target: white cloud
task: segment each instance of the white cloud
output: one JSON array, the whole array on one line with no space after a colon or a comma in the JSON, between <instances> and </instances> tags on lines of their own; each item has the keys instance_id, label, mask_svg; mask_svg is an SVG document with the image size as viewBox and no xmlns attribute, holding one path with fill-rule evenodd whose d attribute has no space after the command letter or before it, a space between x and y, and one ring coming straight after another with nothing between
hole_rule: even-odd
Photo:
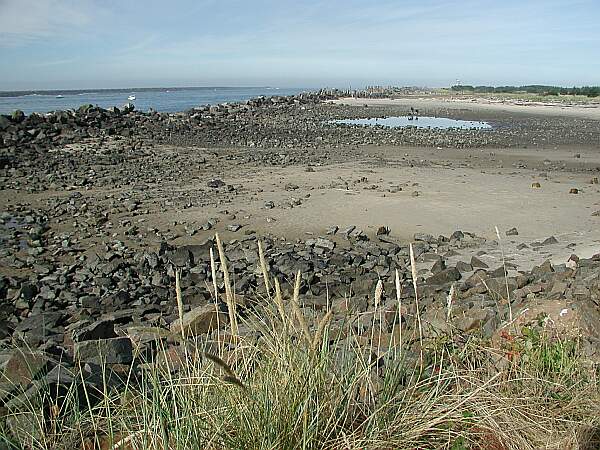
<instances>
[{"instance_id":1,"label":"white cloud","mask_svg":"<svg viewBox=\"0 0 600 450\"><path fill-rule=\"evenodd\" d=\"M85 0L74 1L68 0L0 0L0 45L7 46L12 46L36 40L57 36L67 36L74 31L78 31L93 22L95 6Z\"/></svg>"}]
</instances>

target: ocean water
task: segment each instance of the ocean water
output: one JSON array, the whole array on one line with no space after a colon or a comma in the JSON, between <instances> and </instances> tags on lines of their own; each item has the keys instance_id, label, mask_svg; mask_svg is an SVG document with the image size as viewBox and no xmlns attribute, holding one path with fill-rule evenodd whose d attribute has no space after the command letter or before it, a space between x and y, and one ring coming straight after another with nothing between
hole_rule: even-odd
<instances>
[{"instance_id":1,"label":"ocean water","mask_svg":"<svg viewBox=\"0 0 600 450\"><path fill-rule=\"evenodd\" d=\"M491 125L488 122L459 120L441 117L437 117L421 116L417 118L416 116L398 116L396 117L377 118L365 119L346 119L331 121L331 123L338 124L358 125L367 126L380 126L394 128L410 127L423 128L450 129L448 128L473 129L492 129Z\"/></svg>"},{"instance_id":2,"label":"ocean water","mask_svg":"<svg viewBox=\"0 0 600 450\"><path fill-rule=\"evenodd\" d=\"M201 87L199 88L160 88L93 90L84 91L80 90L65 90L41 91L33 93L15 92L0 92L0 114L7 114L17 109L21 110L28 114L35 112L42 113L51 111L77 108L84 104L91 104L106 108L113 106L121 107L128 102L133 103L138 111L146 111L150 108L160 112L181 112L202 105L241 101L260 96L287 96L309 91L308 89L294 88L248 87ZM135 95L135 100L128 100L129 95Z\"/></svg>"}]
</instances>

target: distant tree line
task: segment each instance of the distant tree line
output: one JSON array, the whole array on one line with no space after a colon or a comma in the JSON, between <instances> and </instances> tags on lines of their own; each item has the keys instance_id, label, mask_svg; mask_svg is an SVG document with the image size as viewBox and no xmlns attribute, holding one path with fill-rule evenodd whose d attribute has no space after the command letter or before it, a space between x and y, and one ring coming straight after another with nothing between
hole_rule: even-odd
<instances>
[{"instance_id":1,"label":"distant tree line","mask_svg":"<svg viewBox=\"0 0 600 450\"><path fill-rule=\"evenodd\" d=\"M591 97L596 97L600 96L600 86L566 87L539 85L511 86L482 86L460 85L455 85L450 88L453 91L481 93L528 93L544 95L581 95Z\"/></svg>"}]
</instances>

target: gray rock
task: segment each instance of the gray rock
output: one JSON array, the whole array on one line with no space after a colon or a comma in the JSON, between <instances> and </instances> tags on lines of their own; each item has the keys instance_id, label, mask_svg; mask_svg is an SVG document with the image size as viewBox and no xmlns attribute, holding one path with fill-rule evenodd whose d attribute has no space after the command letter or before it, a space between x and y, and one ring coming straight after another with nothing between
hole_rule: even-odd
<instances>
[{"instance_id":1,"label":"gray rock","mask_svg":"<svg viewBox=\"0 0 600 450\"><path fill-rule=\"evenodd\" d=\"M334 225L328 228L327 227L326 234L329 235L334 235L338 232L339 228L339 227Z\"/></svg>"},{"instance_id":2,"label":"gray rock","mask_svg":"<svg viewBox=\"0 0 600 450\"><path fill-rule=\"evenodd\" d=\"M173 252L169 255L169 259L175 266L182 267L186 266L192 262L192 254L188 249L184 247L180 247Z\"/></svg>"},{"instance_id":3,"label":"gray rock","mask_svg":"<svg viewBox=\"0 0 600 450\"><path fill-rule=\"evenodd\" d=\"M4 115L0 115L0 130L4 131L5 130L11 125L11 121L5 116Z\"/></svg>"},{"instance_id":4,"label":"gray rock","mask_svg":"<svg viewBox=\"0 0 600 450\"><path fill-rule=\"evenodd\" d=\"M317 247L322 248L330 250L330 251L334 249L336 245L333 241L322 238L320 238L320 237L316 239L314 244L316 248Z\"/></svg>"},{"instance_id":5,"label":"gray rock","mask_svg":"<svg viewBox=\"0 0 600 450\"><path fill-rule=\"evenodd\" d=\"M456 265L457 271L458 269L461 273L470 272L473 270L473 267L469 264L465 262L461 261L458 261Z\"/></svg>"},{"instance_id":6,"label":"gray rock","mask_svg":"<svg viewBox=\"0 0 600 450\"><path fill-rule=\"evenodd\" d=\"M454 267L452 267L441 271L426 279L426 283L429 285L441 285L454 282L460 280L461 276L460 272Z\"/></svg>"},{"instance_id":7,"label":"gray rock","mask_svg":"<svg viewBox=\"0 0 600 450\"><path fill-rule=\"evenodd\" d=\"M475 307L463 313L465 314L454 321L455 326L460 330L464 332L474 330L480 328L484 324L488 317L489 312L485 309Z\"/></svg>"},{"instance_id":8,"label":"gray rock","mask_svg":"<svg viewBox=\"0 0 600 450\"><path fill-rule=\"evenodd\" d=\"M129 337L116 337L116 338L93 340L89 340L75 343L74 348L75 359L85 362L101 365L106 364L130 364L133 360L133 350L132 343Z\"/></svg>"},{"instance_id":9,"label":"gray rock","mask_svg":"<svg viewBox=\"0 0 600 450\"><path fill-rule=\"evenodd\" d=\"M559 241L553 236L551 236L542 241L541 245L549 245L558 244Z\"/></svg>"},{"instance_id":10,"label":"gray rock","mask_svg":"<svg viewBox=\"0 0 600 450\"><path fill-rule=\"evenodd\" d=\"M474 268L481 268L485 269L489 268L489 265L488 264L484 262L476 256L472 256L470 263L470 265Z\"/></svg>"},{"instance_id":11,"label":"gray rock","mask_svg":"<svg viewBox=\"0 0 600 450\"><path fill-rule=\"evenodd\" d=\"M218 325L223 326L228 323L228 315L222 312L217 310L214 304L207 304L193 309L183 315L183 321L177 319L171 323L170 328L171 332L178 335L181 334L182 327L186 335L194 335L192 336L203 334L217 328Z\"/></svg>"},{"instance_id":12,"label":"gray rock","mask_svg":"<svg viewBox=\"0 0 600 450\"><path fill-rule=\"evenodd\" d=\"M456 231L451 234L450 239L459 240L459 241L463 239L465 236L463 232L459 230Z\"/></svg>"},{"instance_id":13,"label":"gray rock","mask_svg":"<svg viewBox=\"0 0 600 450\"><path fill-rule=\"evenodd\" d=\"M347 236L351 234L356 228L356 226L352 225L351 225L342 231L342 235L343 234Z\"/></svg>"},{"instance_id":14,"label":"gray rock","mask_svg":"<svg viewBox=\"0 0 600 450\"><path fill-rule=\"evenodd\" d=\"M19 110L15 110L11 115L11 118L13 122L17 123L21 123L25 119L25 115L23 111Z\"/></svg>"},{"instance_id":15,"label":"gray rock","mask_svg":"<svg viewBox=\"0 0 600 450\"><path fill-rule=\"evenodd\" d=\"M378 236L383 236L388 235L390 234L390 230L388 227L384 226L381 226L377 229L376 234Z\"/></svg>"},{"instance_id":16,"label":"gray rock","mask_svg":"<svg viewBox=\"0 0 600 450\"><path fill-rule=\"evenodd\" d=\"M48 367L50 360L43 353L17 348L4 355L3 359L0 380L3 383L9 383L11 389L27 386L36 376L41 371Z\"/></svg>"},{"instance_id":17,"label":"gray rock","mask_svg":"<svg viewBox=\"0 0 600 450\"><path fill-rule=\"evenodd\" d=\"M226 185L227 184L220 179L214 178L216 179L211 179L211 180L207 182L207 186L214 189L222 187Z\"/></svg>"},{"instance_id":18,"label":"gray rock","mask_svg":"<svg viewBox=\"0 0 600 450\"><path fill-rule=\"evenodd\" d=\"M83 328L74 331L72 337L74 342L112 338L117 336L114 329L115 324L114 320L99 320Z\"/></svg>"},{"instance_id":19,"label":"gray rock","mask_svg":"<svg viewBox=\"0 0 600 450\"><path fill-rule=\"evenodd\" d=\"M435 261L435 262L431 269L432 274L436 274L446 269L446 264L445 260L440 257Z\"/></svg>"},{"instance_id":20,"label":"gray rock","mask_svg":"<svg viewBox=\"0 0 600 450\"><path fill-rule=\"evenodd\" d=\"M436 241L435 237L433 235L424 233L415 233L413 237L414 241L422 241L430 243Z\"/></svg>"}]
</instances>

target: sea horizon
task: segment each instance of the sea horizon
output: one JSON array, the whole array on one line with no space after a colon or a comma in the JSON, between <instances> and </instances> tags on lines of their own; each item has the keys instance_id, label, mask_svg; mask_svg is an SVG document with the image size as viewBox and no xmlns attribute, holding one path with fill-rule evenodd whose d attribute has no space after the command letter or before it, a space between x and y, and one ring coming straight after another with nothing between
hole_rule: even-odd
<instances>
[{"instance_id":1,"label":"sea horizon","mask_svg":"<svg viewBox=\"0 0 600 450\"><path fill-rule=\"evenodd\" d=\"M79 88L75 89L71 88L35 89L16 89L0 90L0 97L16 97L30 95L45 95L70 94L108 92L114 92L133 91L142 92L168 90L172 91L183 90L232 89L265 89L274 90L297 89L300 87L294 86L280 86L262 85L258 86L230 85L192 86L168 86L137 87L98 88L91 87L87 88ZM316 87L302 87L302 89L311 90L320 89Z\"/></svg>"},{"instance_id":2,"label":"sea horizon","mask_svg":"<svg viewBox=\"0 0 600 450\"><path fill-rule=\"evenodd\" d=\"M145 111L151 109L161 112L180 112L196 107L228 102L239 102L262 96L288 96L310 91L315 89L301 87L249 86L245 87L235 86L191 86L189 87L150 87L128 88L62 89L0 91L0 114L9 114L16 110L21 110L27 114L34 113L45 113L58 110L76 109L82 105L91 104L106 108L114 106L119 107L132 102L138 110Z\"/></svg>"}]
</instances>

